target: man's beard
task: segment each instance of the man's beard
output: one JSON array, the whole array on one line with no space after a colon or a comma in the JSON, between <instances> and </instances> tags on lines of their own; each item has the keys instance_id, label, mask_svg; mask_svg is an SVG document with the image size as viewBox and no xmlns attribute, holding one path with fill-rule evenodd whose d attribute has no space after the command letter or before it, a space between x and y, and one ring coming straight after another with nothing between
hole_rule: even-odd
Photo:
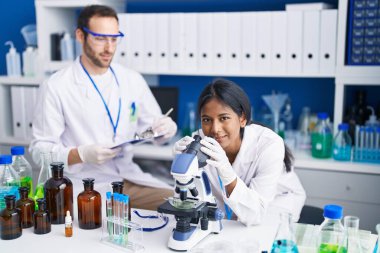
<instances>
[{"instance_id":1,"label":"man's beard","mask_svg":"<svg viewBox=\"0 0 380 253\"><path fill-rule=\"evenodd\" d=\"M90 46L88 45L87 40L84 44L84 52L89 59L90 59L92 63L98 67L104 68L108 68L109 67L111 62L112 62L113 55L112 54L111 60L108 64L104 64L99 58L97 58L94 52ZM110 54L110 53L106 51L102 53L106 53Z\"/></svg>"}]
</instances>

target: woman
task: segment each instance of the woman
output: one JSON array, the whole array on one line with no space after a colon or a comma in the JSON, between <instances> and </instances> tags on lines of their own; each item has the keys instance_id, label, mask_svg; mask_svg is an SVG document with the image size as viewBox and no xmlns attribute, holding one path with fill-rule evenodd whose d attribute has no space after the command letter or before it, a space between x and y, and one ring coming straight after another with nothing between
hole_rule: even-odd
<instances>
[{"instance_id":1,"label":"woman","mask_svg":"<svg viewBox=\"0 0 380 253\"><path fill-rule=\"evenodd\" d=\"M209 175L213 193L216 197L220 208L224 207L228 218L236 218L246 225L260 224L267 213L291 212L294 221L298 221L306 196L304 190L297 176L292 169L292 155L280 137L270 129L257 124L251 124L251 107L248 97L240 87L231 81L221 79L217 79L207 86L200 95L198 102L198 113L200 117L202 129L198 132L203 138L201 142L202 146L201 151L210 156L205 169ZM181 153L194 138L187 136L178 141L174 147L174 153Z\"/></svg>"}]
</instances>

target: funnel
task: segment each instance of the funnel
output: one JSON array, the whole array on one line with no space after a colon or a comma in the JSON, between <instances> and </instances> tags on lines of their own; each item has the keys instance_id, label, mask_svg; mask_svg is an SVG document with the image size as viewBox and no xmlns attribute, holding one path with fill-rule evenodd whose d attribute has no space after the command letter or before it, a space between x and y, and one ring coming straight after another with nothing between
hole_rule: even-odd
<instances>
[{"instance_id":1,"label":"funnel","mask_svg":"<svg viewBox=\"0 0 380 253\"><path fill-rule=\"evenodd\" d=\"M277 134L278 133L279 117L281 108L283 107L288 96L287 94L272 94L270 95L263 95L262 97L265 102L270 109L273 115L274 123L274 130Z\"/></svg>"},{"instance_id":2,"label":"funnel","mask_svg":"<svg viewBox=\"0 0 380 253\"><path fill-rule=\"evenodd\" d=\"M27 45L27 46L31 46L35 47L37 46L37 42L36 25L34 24L30 24L25 26L21 29L21 33L23 36Z\"/></svg>"}]
</instances>

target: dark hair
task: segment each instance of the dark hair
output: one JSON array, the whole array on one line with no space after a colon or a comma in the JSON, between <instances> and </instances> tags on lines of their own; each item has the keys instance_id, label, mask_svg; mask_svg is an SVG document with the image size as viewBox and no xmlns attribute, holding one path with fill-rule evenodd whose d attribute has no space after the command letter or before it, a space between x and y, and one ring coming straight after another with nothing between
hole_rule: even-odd
<instances>
[{"instance_id":1,"label":"dark hair","mask_svg":"<svg viewBox=\"0 0 380 253\"><path fill-rule=\"evenodd\" d=\"M87 37L87 33L83 30L83 27L89 28L89 20L93 17L112 17L116 19L118 22L117 12L116 14L115 10L110 7L103 5L89 5L82 9L82 10L79 15L77 23L77 28L82 30L85 34L85 38Z\"/></svg>"},{"instance_id":2,"label":"dark hair","mask_svg":"<svg viewBox=\"0 0 380 253\"><path fill-rule=\"evenodd\" d=\"M249 99L247 95L242 88L233 82L229 80L218 78L219 79L214 79L211 83L207 85L201 93L198 99L198 103L197 107L198 113L198 122L200 122L200 117L203 106L213 98L215 98L224 104L228 106L240 117L245 116L247 123L247 125L253 123L251 119L251 105ZM286 168L286 172L290 172L291 170L293 159L294 159L290 149L284 144L285 148L284 164ZM240 138L243 138L244 132L244 128L240 128ZM254 122L256 124L267 127L259 123Z\"/></svg>"}]
</instances>

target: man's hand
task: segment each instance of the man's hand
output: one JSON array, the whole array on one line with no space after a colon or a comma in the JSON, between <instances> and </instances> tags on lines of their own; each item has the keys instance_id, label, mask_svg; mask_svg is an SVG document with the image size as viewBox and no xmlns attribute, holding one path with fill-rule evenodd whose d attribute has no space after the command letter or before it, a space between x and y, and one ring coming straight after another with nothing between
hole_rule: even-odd
<instances>
[{"instance_id":1,"label":"man's hand","mask_svg":"<svg viewBox=\"0 0 380 253\"><path fill-rule=\"evenodd\" d=\"M110 149L102 145L96 144L93 144L89 145L83 145L78 147L78 153L81 160L85 163L91 163L100 165L113 158L121 151L121 148Z\"/></svg>"},{"instance_id":2,"label":"man's hand","mask_svg":"<svg viewBox=\"0 0 380 253\"><path fill-rule=\"evenodd\" d=\"M166 116L153 121L155 122L152 125L152 130L159 135L164 134L163 138L166 139L168 139L172 137L176 134L177 130L177 126L176 124L170 117Z\"/></svg>"}]
</instances>

